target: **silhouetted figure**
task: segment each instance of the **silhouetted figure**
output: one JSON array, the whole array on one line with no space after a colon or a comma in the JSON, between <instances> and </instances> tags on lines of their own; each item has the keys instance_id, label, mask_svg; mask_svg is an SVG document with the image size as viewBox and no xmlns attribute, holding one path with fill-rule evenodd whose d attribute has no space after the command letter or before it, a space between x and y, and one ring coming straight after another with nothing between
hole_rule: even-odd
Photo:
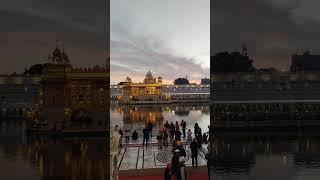
<instances>
[{"instance_id":1,"label":"silhouetted figure","mask_svg":"<svg viewBox=\"0 0 320 180\"><path fill-rule=\"evenodd\" d=\"M183 138L187 137L186 136L186 122L183 120L182 119L181 125L183 134Z\"/></svg>"},{"instance_id":2,"label":"silhouetted figure","mask_svg":"<svg viewBox=\"0 0 320 180\"><path fill-rule=\"evenodd\" d=\"M199 127L198 123L195 123L194 130L195 137L197 135L200 127Z\"/></svg>"},{"instance_id":3,"label":"silhouetted figure","mask_svg":"<svg viewBox=\"0 0 320 180\"><path fill-rule=\"evenodd\" d=\"M122 148L122 145L123 133L122 129L120 127L119 132L120 136L119 141L119 147Z\"/></svg>"},{"instance_id":4,"label":"silhouetted figure","mask_svg":"<svg viewBox=\"0 0 320 180\"><path fill-rule=\"evenodd\" d=\"M161 131L159 131L159 134L157 136L158 144L158 148L161 149L162 149L163 141L163 135Z\"/></svg>"},{"instance_id":5,"label":"silhouetted figure","mask_svg":"<svg viewBox=\"0 0 320 180\"><path fill-rule=\"evenodd\" d=\"M192 141L192 133L190 128L187 133L187 144L190 145Z\"/></svg>"},{"instance_id":6,"label":"silhouetted figure","mask_svg":"<svg viewBox=\"0 0 320 180\"><path fill-rule=\"evenodd\" d=\"M170 125L167 120L166 123L164 125L165 128L168 129L170 128Z\"/></svg>"},{"instance_id":7,"label":"silhouetted figure","mask_svg":"<svg viewBox=\"0 0 320 180\"><path fill-rule=\"evenodd\" d=\"M208 137L207 133L204 133L203 136L202 140L204 144L208 144Z\"/></svg>"},{"instance_id":8,"label":"silhouetted figure","mask_svg":"<svg viewBox=\"0 0 320 180\"><path fill-rule=\"evenodd\" d=\"M166 148L168 145L168 141L169 137L168 133L166 129L164 129L163 136L163 143Z\"/></svg>"},{"instance_id":9,"label":"silhouetted figure","mask_svg":"<svg viewBox=\"0 0 320 180\"><path fill-rule=\"evenodd\" d=\"M177 132L180 128L178 121L176 121L175 125L175 129Z\"/></svg>"},{"instance_id":10,"label":"silhouetted figure","mask_svg":"<svg viewBox=\"0 0 320 180\"><path fill-rule=\"evenodd\" d=\"M149 132L149 136L152 137L152 133L153 125L150 121L147 125L147 126Z\"/></svg>"},{"instance_id":11,"label":"silhouetted figure","mask_svg":"<svg viewBox=\"0 0 320 180\"><path fill-rule=\"evenodd\" d=\"M175 178L176 180L177 176L177 172L179 168L179 157L180 157L179 153L180 153L179 149L177 149L173 152L174 154L171 161L172 171L172 173L171 173Z\"/></svg>"},{"instance_id":12,"label":"silhouetted figure","mask_svg":"<svg viewBox=\"0 0 320 180\"><path fill-rule=\"evenodd\" d=\"M125 135L125 139L126 143L129 143L130 131L130 130L127 126L124 133Z\"/></svg>"},{"instance_id":13,"label":"silhouetted figure","mask_svg":"<svg viewBox=\"0 0 320 180\"><path fill-rule=\"evenodd\" d=\"M181 137L182 133L181 134L180 130L177 130L175 133L175 140L177 141L181 141Z\"/></svg>"},{"instance_id":14,"label":"silhouetted figure","mask_svg":"<svg viewBox=\"0 0 320 180\"><path fill-rule=\"evenodd\" d=\"M171 122L169 132L170 130L170 136L171 142L173 140L175 132L175 124L174 126L173 122Z\"/></svg>"},{"instance_id":15,"label":"silhouetted figure","mask_svg":"<svg viewBox=\"0 0 320 180\"><path fill-rule=\"evenodd\" d=\"M179 167L177 173L177 178L175 179L180 180L187 180L187 176L185 162L185 157L180 157L179 160Z\"/></svg>"},{"instance_id":16,"label":"silhouetted figure","mask_svg":"<svg viewBox=\"0 0 320 180\"><path fill-rule=\"evenodd\" d=\"M135 142L138 138L138 134L136 130L135 130L132 135L133 142L134 140Z\"/></svg>"},{"instance_id":17,"label":"silhouetted figure","mask_svg":"<svg viewBox=\"0 0 320 180\"><path fill-rule=\"evenodd\" d=\"M192 161L192 165L194 168L194 166L198 167L198 144L196 138L193 138L193 140L191 144L190 145L191 153Z\"/></svg>"},{"instance_id":18,"label":"silhouetted figure","mask_svg":"<svg viewBox=\"0 0 320 180\"><path fill-rule=\"evenodd\" d=\"M143 131L144 138L143 139L143 147L145 143L147 147L148 144L149 138L149 129L148 131L147 126Z\"/></svg>"},{"instance_id":19,"label":"silhouetted figure","mask_svg":"<svg viewBox=\"0 0 320 180\"><path fill-rule=\"evenodd\" d=\"M168 164L166 168L165 169L164 176L164 180L171 180L171 175L172 169L171 164Z\"/></svg>"}]
</instances>

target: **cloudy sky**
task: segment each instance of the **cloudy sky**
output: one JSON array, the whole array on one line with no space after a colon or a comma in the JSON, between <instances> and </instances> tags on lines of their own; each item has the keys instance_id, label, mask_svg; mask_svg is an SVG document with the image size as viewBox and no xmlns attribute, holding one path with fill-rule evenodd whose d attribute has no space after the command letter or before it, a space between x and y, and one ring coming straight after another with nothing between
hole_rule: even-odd
<instances>
[{"instance_id":1,"label":"cloudy sky","mask_svg":"<svg viewBox=\"0 0 320 180\"><path fill-rule=\"evenodd\" d=\"M105 58L108 53L107 46L109 39L108 27L106 25L108 21L107 10L107 1L103 0L53 0L2 0L0 3L0 49L1 59L0 74L16 72L20 73L24 72L24 68L37 63L43 63L47 61L48 51L56 47L56 40L63 42L66 51L69 55L72 64L76 66L83 66L99 64L105 64Z\"/></svg>"},{"instance_id":2,"label":"cloudy sky","mask_svg":"<svg viewBox=\"0 0 320 180\"><path fill-rule=\"evenodd\" d=\"M163 0L159 1L141 0L111 0L110 29L111 83L114 84L124 80L128 75L132 78L134 82L141 82L149 68L156 77L162 76L166 83L172 83L175 78L188 76L188 79L192 82L199 82L201 78L209 77L210 37L210 0Z\"/></svg>"},{"instance_id":3,"label":"cloudy sky","mask_svg":"<svg viewBox=\"0 0 320 180\"><path fill-rule=\"evenodd\" d=\"M211 5L212 9L211 14L212 15L211 22L213 25L211 28L211 49L212 53L223 51L241 51L241 44L247 43L249 56L253 58L257 67L269 67L274 66L281 70L288 70L291 63L291 55L294 53L302 53L309 49L313 53L320 53L320 24L320 13L319 9L320 5L320 0L230 0L214 0Z\"/></svg>"}]
</instances>

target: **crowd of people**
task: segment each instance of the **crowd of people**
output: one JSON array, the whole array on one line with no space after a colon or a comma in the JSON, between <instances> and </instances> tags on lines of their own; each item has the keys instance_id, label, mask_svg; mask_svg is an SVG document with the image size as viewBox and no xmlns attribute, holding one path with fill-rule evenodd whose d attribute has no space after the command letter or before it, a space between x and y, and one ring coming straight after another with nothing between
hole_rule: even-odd
<instances>
[{"instance_id":1,"label":"crowd of people","mask_svg":"<svg viewBox=\"0 0 320 180\"><path fill-rule=\"evenodd\" d=\"M164 175L165 179L171 180L172 175L176 180L185 180L187 175L185 163L187 154L182 142L183 139L186 143L186 147L190 147L192 162L192 167L198 167L198 159L199 149L201 149L203 144L208 144L208 133L203 133L202 135L202 130L198 124L199 123L194 124L193 132L189 128L186 132L187 123L183 120L179 123L177 120L175 123L166 121L163 126L159 127L159 131L156 137L158 144L158 148L161 149L165 147L169 147L170 143L172 146L172 150L173 156L170 163L166 167ZM147 146L150 138L152 137L153 128L153 124L149 122L145 126L142 133L143 135L143 139L142 144ZM129 144L130 134L130 130L128 127L124 127L124 130L119 129L120 138L119 147L122 148L123 135L125 138L125 142ZM131 136L133 141L137 141L139 137L138 133L135 129Z\"/></svg>"}]
</instances>

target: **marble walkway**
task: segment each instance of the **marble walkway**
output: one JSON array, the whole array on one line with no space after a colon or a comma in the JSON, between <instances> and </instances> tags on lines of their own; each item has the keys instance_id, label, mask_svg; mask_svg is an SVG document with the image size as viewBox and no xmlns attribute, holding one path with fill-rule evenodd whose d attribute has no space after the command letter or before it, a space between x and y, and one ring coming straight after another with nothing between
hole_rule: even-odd
<instances>
[{"instance_id":1,"label":"marble walkway","mask_svg":"<svg viewBox=\"0 0 320 180\"><path fill-rule=\"evenodd\" d=\"M123 147L119 150L118 159L118 169L121 170L134 170L134 169L138 170L152 168L165 168L166 164L171 162L171 159L173 155L171 152L172 148L171 146L162 149L158 149L157 142L154 136L151 140L146 148L146 146L143 147L141 141L125 143L123 143ZM208 151L207 148L207 144L203 144L198 156L198 166L206 166L207 164L205 157L205 155ZM186 166L192 166L191 151L189 147L184 140L182 142L187 153L186 162Z\"/></svg>"}]
</instances>

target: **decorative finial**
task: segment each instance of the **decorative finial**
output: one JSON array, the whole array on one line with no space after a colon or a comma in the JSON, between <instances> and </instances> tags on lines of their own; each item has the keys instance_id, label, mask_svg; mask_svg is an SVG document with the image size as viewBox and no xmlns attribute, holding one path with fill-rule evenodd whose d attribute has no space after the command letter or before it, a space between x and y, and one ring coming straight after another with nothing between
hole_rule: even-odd
<instances>
[{"instance_id":1,"label":"decorative finial","mask_svg":"<svg viewBox=\"0 0 320 180\"><path fill-rule=\"evenodd\" d=\"M242 45L243 55L247 56L248 54L247 44L244 44Z\"/></svg>"},{"instance_id":2,"label":"decorative finial","mask_svg":"<svg viewBox=\"0 0 320 180\"><path fill-rule=\"evenodd\" d=\"M58 50L59 46L59 40L56 40L56 47Z\"/></svg>"},{"instance_id":3,"label":"decorative finial","mask_svg":"<svg viewBox=\"0 0 320 180\"><path fill-rule=\"evenodd\" d=\"M50 50L49 48L48 57L49 63L51 58Z\"/></svg>"}]
</instances>

